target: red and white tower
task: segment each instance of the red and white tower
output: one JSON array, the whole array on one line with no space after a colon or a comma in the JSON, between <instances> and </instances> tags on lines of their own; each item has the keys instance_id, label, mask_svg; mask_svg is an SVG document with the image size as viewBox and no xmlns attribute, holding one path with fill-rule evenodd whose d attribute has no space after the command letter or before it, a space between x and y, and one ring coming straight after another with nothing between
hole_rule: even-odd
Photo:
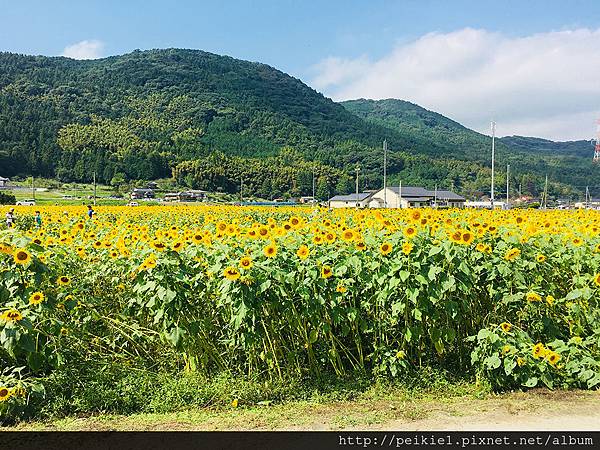
<instances>
[{"instance_id":1,"label":"red and white tower","mask_svg":"<svg viewBox=\"0 0 600 450\"><path fill-rule=\"evenodd\" d=\"M593 160L594 163L600 163L600 119L598 119L597 122L597 131L596 142Z\"/></svg>"}]
</instances>

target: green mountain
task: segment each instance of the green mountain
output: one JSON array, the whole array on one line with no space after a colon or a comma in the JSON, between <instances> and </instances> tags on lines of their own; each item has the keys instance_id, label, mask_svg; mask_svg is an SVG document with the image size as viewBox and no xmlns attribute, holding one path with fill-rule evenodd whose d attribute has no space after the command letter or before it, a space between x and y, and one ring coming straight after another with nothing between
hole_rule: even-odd
<instances>
[{"instance_id":1,"label":"green mountain","mask_svg":"<svg viewBox=\"0 0 600 450\"><path fill-rule=\"evenodd\" d=\"M173 175L188 186L235 192L243 179L246 193L310 194L314 172L320 197L353 190L352 176L357 163L361 168L361 188L375 188L381 186L382 140L387 139L390 148L388 171L391 181L451 187L468 194L483 194L489 184L489 139L445 117L401 100L333 102L295 78L269 66L195 50L166 49L136 52L97 60L80 61L61 57L46 57L0 53L0 175L12 177L30 175L54 177L67 181L90 181L94 172L101 182L154 179ZM542 146L498 140L498 165L509 161L522 181L536 191L547 171L551 174L556 194L575 193L569 185L587 184L573 179L571 171L576 168L581 179L595 175L578 154Z\"/></svg>"},{"instance_id":2,"label":"green mountain","mask_svg":"<svg viewBox=\"0 0 600 450\"><path fill-rule=\"evenodd\" d=\"M515 136L501 137L501 141L509 147L542 155L560 156L581 158L589 163L593 155L594 143L591 141L583 140L559 142L533 137Z\"/></svg>"},{"instance_id":3,"label":"green mountain","mask_svg":"<svg viewBox=\"0 0 600 450\"><path fill-rule=\"evenodd\" d=\"M501 170L510 163L512 176L511 183L515 187L521 184L524 192L537 195L547 173L555 194L572 195L580 192L600 175L599 167L591 164L592 147L588 141L556 142L539 138L512 136L496 139L496 162L500 172L500 178L506 177L506 172ZM491 157L491 138L469 129L458 123L440 114L430 111L410 102L395 99L375 100L360 99L341 102L347 109L369 122L387 127L398 132L403 137L407 138L413 137L416 141L415 148L420 148L419 154L443 155L459 161L476 161L487 167ZM564 185L569 185L570 189L564 189ZM429 150L422 148L429 146Z\"/></svg>"}]
</instances>

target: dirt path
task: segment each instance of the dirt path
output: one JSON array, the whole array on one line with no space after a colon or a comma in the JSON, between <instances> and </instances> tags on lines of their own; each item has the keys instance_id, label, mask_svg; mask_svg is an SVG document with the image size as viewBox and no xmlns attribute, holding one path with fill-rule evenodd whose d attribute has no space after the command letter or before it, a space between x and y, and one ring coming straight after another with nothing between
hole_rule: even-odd
<instances>
[{"instance_id":1,"label":"dirt path","mask_svg":"<svg viewBox=\"0 0 600 450\"><path fill-rule=\"evenodd\" d=\"M502 398L482 401L481 403L470 401L463 405L457 403L447 408L434 411L426 418L408 422L404 420L385 422L380 429L406 430L434 430L477 431L510 430L518 431L553 430L579 431L600 430L600 393L596 392L595 395L580 395L576 393L513 394L507 398Z\"/></svg>"},{"instance_id":2,"label":"dirt path","mask_svg":"<svg viewBox=\"0 0 600 450\"><path fill-rule=\"evenodd\" d=\"M215 410L198 409L166 414L141 414L126 416L103 415L85 418L68 418L45 423L35 423L21 424L11 429L18 430L285 430L474 430L600 430L600 391L557 391L535 390L525 393L514 393L477 399L471 396L444 398L393 398L363 400L320 404L300 402L269 406L255 406Z\"/></svg>"}]
</instances>

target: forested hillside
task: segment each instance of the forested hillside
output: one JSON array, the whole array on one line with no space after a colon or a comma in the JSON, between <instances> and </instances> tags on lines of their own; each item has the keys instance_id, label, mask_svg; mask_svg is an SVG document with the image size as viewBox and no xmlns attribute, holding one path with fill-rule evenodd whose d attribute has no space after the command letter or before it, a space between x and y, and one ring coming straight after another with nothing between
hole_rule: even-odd
<instances>
[{"instance_id":1,"label":"forested hillside","mask_svg":"<svg viewBox=\"0 0 600 450\"><path fill-rule=\"evenodd\" d=\"M347 191L357 163L361 167L361 188L375 188L381 185L382 140L387 139L390 151L388 171L392 184L402 179L408 183L452 187L465 193L484 193L489 183L489 137L478 134L447 118L414 105L398 100L333 102L295 78L266 65L194 50L168 49L136 52L104 59L80 61L61 57L26 56L0 52L0 175L10 177L31 175L53 177L66 181L91 181L94 171L101 182L110 183L112 179L147 180L175 175L182 183L199 187L212 179L211 188L235 192L242 177L250 189L307 194L306 171L318 171L323 194ZM533 155L538 149L502 140L498 146L500 166L509 159L517 175L536 191L547 171L553 178L553 189L561 193L575 192L567 184L586 184L580 181L593 175L589 166L583 166L578 155L545 149L542 160ZM270 171L271 186L267 187L263 170L265 157L282 170ZM302 169L282 168L282 161ZM574 166L580 171L575 181L571 173Z\"/></svg>"},{"instance_id":2,"label":"forested hillside","mask_svg":"<svg viewBox=\"0 0 600 450\"><path fill-rule=\"evenodd\" d=\"M537 195L542 186L547 173L555 193L564 195L575 191L580 192L587 185L594 184L600 174L600 168L591 164L593 149L589 141L556 142L538 138L511 136L497 139L496 144L497 166L501 173L508 162L511 166L512 177L511 183L514 187L521 183L524 193ZM454 160L475 160L487 165L491 155L491 139L441 115L409 102L393 99L375 101L361 99L341 102L348 110L372 123L385 126L396 131L402 136L417 136L425 147L429 142L431 154L450 154ZM569 185L574 189L563 189L554 182Z\"/></svg>"}]
</instances>

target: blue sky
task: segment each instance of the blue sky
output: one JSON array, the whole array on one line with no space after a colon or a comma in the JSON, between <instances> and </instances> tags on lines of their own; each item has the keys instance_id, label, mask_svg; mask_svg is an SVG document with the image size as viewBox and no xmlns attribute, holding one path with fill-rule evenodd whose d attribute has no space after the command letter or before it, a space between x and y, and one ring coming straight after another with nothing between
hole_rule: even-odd
<instances>
[{"instance_id":1,"label":"blue sky","mask_svg":"<svg viewBox=\"0 0 600 450\"><path fill-rule=\"evenodd\" d=\"M316 1L271 0L257 1L157 1L153 0L103 1L18 1L0 0L1 21L0 34L0 50L29 54L85 56L98 57L125 53L137 49L175 47L194 48L270 64L301 79L334 99L365 97L379 98L398 95L458 119L467 125L484 131L485 124L464 112L457 99L438 101L425 95L412 95L410 79L403 88L401 81L384 83L372 76L380 68L400 80L407 74L392 61L399 56L405 67L411 51L426 56L431 48L457 39L469 48L485 44L491 54L501 48L510 54L519 53L523 45L535 53L527 39L538 34L552 40L552 33L588 30L590 36L581 36L563 50L566 54L578 53L583 48L582 60L597 57L592 47L600 43L594 33L600 26L600 1L582 0L567 1L421 1L350 0ZM540 98L540 109L558 107L560 114L554 114L553 120L560 122L564 114L597 113L586 101L585 111L577 110L568 94L561 91L561 105ZM461 54L448 67L446 78L461 76L468 83L464 75L474 63L477 71L492 63L481 59L485 50L481 48L475 63ZM571 126L553 134L554 126L542 126L541 118L532 113L532 132L555 138L574 138L585 132L586 128L570 133ZM580 82L590 84L584 95L598 96L592 80L580 80L574 75L555 81L546 90L562 85ZM480 112L508 120L523 109L516 105ZM418 71L409 75L439 88L440 75L431 80ZM480 108L490 100L480 97L474 101L466 99L461 102ZM505 133L527 131L511 125ZM434 51L426 66L441 58ZM515 122L527 125L520 116ZM521 62L516 58L511 67ZM540 73L542 85L547 84ZM381 85L386 89L373 89Z\"/></svg>"}]
</instances>

